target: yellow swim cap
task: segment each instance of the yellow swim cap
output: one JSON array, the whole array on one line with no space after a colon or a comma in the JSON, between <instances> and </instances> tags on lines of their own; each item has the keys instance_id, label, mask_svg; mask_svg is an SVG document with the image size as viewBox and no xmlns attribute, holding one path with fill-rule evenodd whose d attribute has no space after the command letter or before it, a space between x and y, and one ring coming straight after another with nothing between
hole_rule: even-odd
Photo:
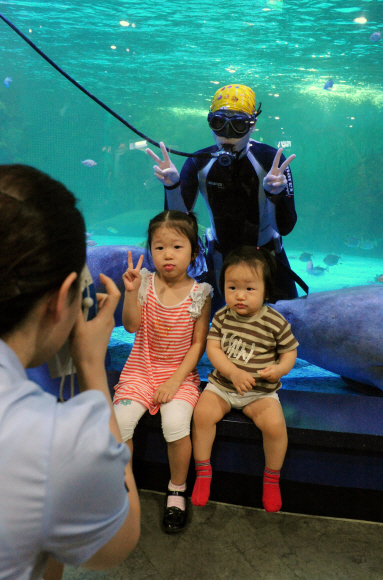
<instances>
[{"instance_id":1,"label":"yellow swim cap","mask_svg":"<svg viewBox=\"0 0 383 580\"><path fill-rule=\"evenodd\" d=\"M252 115L255 113L255 94L253 90L244 85L232 84L233 85L228 85L218 89L213 98L212 104L210 108L210 112L215 112L220 109L224 109L232 111L240 111Z\"/></svg>"}]
</instances>

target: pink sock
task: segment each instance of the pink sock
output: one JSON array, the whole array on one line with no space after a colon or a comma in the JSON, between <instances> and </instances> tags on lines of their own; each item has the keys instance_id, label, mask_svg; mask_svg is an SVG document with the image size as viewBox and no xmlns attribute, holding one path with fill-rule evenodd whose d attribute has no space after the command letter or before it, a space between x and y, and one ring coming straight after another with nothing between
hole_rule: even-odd
<instances>
[{"instance_id":1,"label":"pink sock","mask_svg":"<svg viewBox=\"0 0 383 580\"><path fill-rule=\"evenodd\" d=\"M282 503L279 485L280 471L276 471L265 467L263 481L263 493L262 500L264 508L267 512L276 512L280 510L282 506Z\"/></svg>"},{"instance_id":2,"label":"pink sock","mask_svg":"<svg viewBox=\"0 0 383 580\"><path fill-rule=\"evenodd\" d=\"M210 488L212 477L212 469L210 464L210 460L205 461L195 462L196 474L196 479L192 494L191 499L192 504L196 506L205 506L209 498L210 492Z\"/></svg>"},{"instance_id":3,"label":"pink sock","mask_svg":"<svg viewBox=\"0 0 383 580\"><path fill-rule=\"evenodd\" d=\"M180 496L175 496L169 495L167 499L167 508L172 507L177 507L183 511L185 510L186 506L185 498ZM186 483L180 486L173 484L170 479L170 481L168 485L168 489L172 491L185 491L186 489Z\"/></svg>"}]
</instances>

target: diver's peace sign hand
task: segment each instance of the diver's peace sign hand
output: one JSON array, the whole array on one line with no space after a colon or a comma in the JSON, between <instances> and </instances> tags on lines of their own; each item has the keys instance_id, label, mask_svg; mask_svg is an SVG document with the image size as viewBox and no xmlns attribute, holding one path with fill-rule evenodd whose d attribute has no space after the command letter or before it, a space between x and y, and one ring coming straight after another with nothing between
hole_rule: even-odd
<instances>
[{"instance_id":1,"label":"diver's peace sign hand","mask_svg":"<svg viewBox=\"0 0 383 580\"><path fill-rule=\"evenodd\" d=\"M141 283L142 278L140 272L142 266L144 255L141 255L134 269L133 264L132 252L130 250L128 253L128 267L123 276L123 280L126 292L138 291Z\"/></svg>"},{"instance_id":2,"label":"diver's peace sign hand","mask_svg":"<svg viewBox=\"0 0 383 580\"><path fill-rule=\"evenodd\" d=\"M283 174L286 168L296 156L294 154L290 156L284 161L280 167L279 166L280 159L282 154L283 148L279 148L276 154L274 159L273 164L269 172L263 180L263 186L266 191L272 194L278 194L286 188L287 182L286 176Z\"/></svg>"},{"instance_id":3,"label":"diver's peace sign hand","mask_svg":"<svg viewBox=\"0 0 383 580\"><path fill-rule=\"evenodd\" d=\"M171 186L179 181L179 174L177 169L171 161L165 146L163 142L160 142L160 146L163 156L163 161L150 149L146 149L146 153L150 155L157 164L153 167L156 177L166 186Z\"/></svg>"}]
</instances>

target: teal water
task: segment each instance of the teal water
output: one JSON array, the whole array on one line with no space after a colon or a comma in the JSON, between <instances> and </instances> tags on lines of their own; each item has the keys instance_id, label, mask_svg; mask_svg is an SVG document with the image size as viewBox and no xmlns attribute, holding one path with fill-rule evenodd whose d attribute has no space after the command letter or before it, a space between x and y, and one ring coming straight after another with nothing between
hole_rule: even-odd
<instances>
[{"instance_id":1,"label":"teal water","mask_svg":"<svg viewBox=\"0 0 383 580\"><path fill-rule=\"evenodd\" d=\"M164 3L101 0L80 1L0 1L0 12L81 84L143 133L176 149L191 152L214 143L205 117L216 89L232 81L252 86L263 109L253 138L276 147L282 141L292 143L284 152L298 155L292 163L298 224L284 242L293 268L309 283L311 291L372 283L383 271L382 135L383 125L383 98L382 85L383 39L371 43L370 34L383 29L383 1L253 0L247 3L234 0L208 5L200 0L191 3L175 0ZM20 162L34 165L65 183L79 197L89 230L98 244L137 243L143 240L149 219L163 209L163 191L152 170L153 162L135 143L143 141L62 77L0 20L0 163ZM314 253L313 263L324 267L323 259L328 252L342 256L342 262L320 277L306 276L306 265L297 259L302 252ZM202 227L209 225L206 209L200 201L196 207ZM363 241L367 249L345 245L348 235ZM172 160L180 170L185 158L172 155ZM86 158L96 161L94 168L81 165ZM331 77L335 85L328 91L322 88ZM5 77L13 78L9 88L2 84Z\"/></svg>"}]
</instances>

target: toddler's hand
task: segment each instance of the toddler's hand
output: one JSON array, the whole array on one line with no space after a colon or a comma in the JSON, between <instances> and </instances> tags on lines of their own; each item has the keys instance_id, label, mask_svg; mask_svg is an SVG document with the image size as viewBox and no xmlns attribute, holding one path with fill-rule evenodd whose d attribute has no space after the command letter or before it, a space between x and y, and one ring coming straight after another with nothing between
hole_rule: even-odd
<instances>
[{"instance_id":1,"label":"toddler's hand","mask_svg":"<svg viewBox=\"0 0 383 580\"><path fill-rule=\"evenodd\" d=\"M153 396L153 400L155 405L160 405L158 404L170 402L178 390L180 385L175 383L170 379L161 384L155 392Z\"/></svg>"},{"instance_id":2,"label":"toddler's hand","mask_svg":"<svg viewBox=\"0 0 383 580\"><path fill-rule=\"evenodd\" d=\"M273 365L261 370L257 371L261 377L261 378L265 379L269 382L274 383L278 382L282 375L280 371L279 365Z\"/></svg>"},{"instance_id":3,"label":"toddler's hand","mask_svg":"<svg viewBox=\"0 0 383 580\"><path fill-rule=\"evenodd\" d=\"M255 379L253 378L251 374L243 370L237 368L229 377L236 389L239 394L243 395L247 392L252 390L256 383Z\"/></svg>"},{"instance_id":4,"label":"toddler's hand","mask_svg":"<svg viewBox=\"0 0 383 580\"><path fill-rule=\"evenodd\" d=\"M141 283L141 276L140 272L142 265L144 257L145 256L141 255L135 268L133 266L132 252L130 250L128 253L128 268L122 276L126 292L138 291Z\"/></svg>"}]
</instances>

